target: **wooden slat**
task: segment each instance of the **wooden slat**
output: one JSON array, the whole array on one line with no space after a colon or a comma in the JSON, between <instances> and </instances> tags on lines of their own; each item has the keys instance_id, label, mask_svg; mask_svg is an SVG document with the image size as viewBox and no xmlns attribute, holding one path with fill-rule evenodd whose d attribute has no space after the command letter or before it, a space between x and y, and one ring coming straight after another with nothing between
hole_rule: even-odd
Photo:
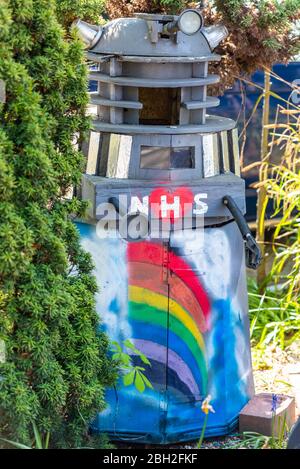
<instances>
[{"instance_id":1,"label":"wooden slat","mask_svg":"<svg viewBox=\"0 0 300 469\"><path fill-rule=\"evenodd\" d=\"M205 101L197 101L199 100L191 101L186 101L181 103L181 104L185 109L190 110L194 110L207 108L216 107L220 104L220 100L217 98L211 97L207 97Z\"/></svg>"},{"instance_id":2,"label":"wooden slat","mask_svg":"<svg viewBox=\"0 0 300 469\"><path fill-rule=\"evenodd\" d=\"M218 83L220 79L218 75L209 75L204 78L189 78L167 79L143 78L130 77L118 76L114 77L100 72L92 72L88 75L90 80L95 80L101 82L108 83L112 83L116 85L127 86L145 87L154 88L171 88L190 87L194 87L201 86Z\"/></svg>"},{"instance_id":3,"label":"wooden slat","mask_svg":"<svg viewBox=\"0 0 300 469\"><path fill-rule=\"evenodd\" d=\"M146 56L132 56L126 55L122 56L118 56L117 60L126 62L147 63L195 63L206 62L221 61L221 56L216 54L212 54L208 56L191 57L177 56L179 57L171 56L173 57L167 56L150 56L152 57Z\"/></svg>"},{"instance_id":4,"label":"wooden slat","mask_svg":"<svg viewBox=\"0 0 300 469\"><path fill-rule=\"evenodd\" d=\"M219 154L218 139L216 133L210 133L203 136L202 139L203 156L204 176L206 178L214 176L220 174Z\"/></svg>"},{"instance_id":5,"label":"wooden slat","mask_svg":"<svg viewBox=\"0 0 300 469\"><path fill-rule=\"evenodd\" d=\"M205 224L209 224L214 217L218 218L219 223L233 218L227 207L222 202L224 196L229 195L234 198L242 213L245 213L245 182L240 178L231 174L213 176L206 179L199 178L199 180L189 181L189 190L195 194L200 192L207 194L208 211L205 215ZM130 201L130 196L136 195L140 198L150 194L154 188L157 188L157 181L153 180L148 180L146 185L144 180L130 179L112 179L101 177L87 175L83 175L82 183L83 187L82 192L83 200L89 200L91 203L89 209L89 215L96 220L99 216L97 210L103 203L107 203L109 198L120 195L120 193L129 195L128 202ZM167 181L166 190L172 191L180 186L180 181ZM183 179L181 183L186 184L186 180Z\"/></svg>"},{"instance_id":6,"label":"wooden slat","mask_svg":"<svg viewBox=\"0 0 300 469\"><path fill-rule=\"evenodd\" d=\"M90 101L92 104L106 106L111 107L115 107L133 109L142 109L143 106L141 102L130 101L122 100L118 101L114 100L111 100L107 98L104 98L97 94L91 94L90 97Z\"/></svg>"},{"instance_id":7,"label":"wooden slat","mask_svg":"<svg viewBox=\"0 0 300 469\"><path fill-rule=\"evenodd\" d=\"M229 150L228 147L228 134L226 131L222 131L224 132L221 132L222 152L223 169L225 173L230 172Z\"/></svg>"},{"instance_id":8,"label":"wooden slat","mask_svg":"<svg viewBox=\"0 0 300 469\"><path fill-rule=\"evenodd\" d=\"M234 173L239 176L240 176L240 156L238 140L238 131L237 129L233 129L232 132L233 151L234 165Z\"/></svg>"},{"instance_id":9,"label":"wooden slat","mask_svg":"<svg viewBox=\"0 0 300 469\"><path fill-rule=\"evenodd\" d=\"M96 63L104 63L110 61L110 59L115 57L116 56L111 54L107 55L98 54L90 52L86 52L85 54L87 59L92 61Z\"/></svg>"},{"instance_id":10,"label":"wooden slat","mask_svg":"<svg viewBox=\"0 0 300 469\"><path fill-rule=\"evenodd\" d=\"M125 55L119 56L112 54L101 54L90 52L85 53L87 59L92 61L96 63L101 63L108 62L112 58L116 57L118 61L126 62L145 63L189 63L212 62L216 62L221 60L221 55L213 54L206 56L191 57L185 56L172 57L168 56L135 56Z\"/></svg>"}]
</instances>

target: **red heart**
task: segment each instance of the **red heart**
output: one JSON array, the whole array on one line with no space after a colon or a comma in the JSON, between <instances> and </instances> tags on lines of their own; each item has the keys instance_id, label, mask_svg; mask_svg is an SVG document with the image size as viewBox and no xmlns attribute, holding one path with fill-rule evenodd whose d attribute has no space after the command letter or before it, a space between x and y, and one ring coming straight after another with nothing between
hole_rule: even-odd
<instances>
[{"instance_id":1,"label":"red heart","mask_svg":"<svg viewBox=\"0 0 300 469\"><path fill-rule=\"evenodd\" d=\"M159 217L163 221L169 221L173 223L181 218L192 210L192 208L194 197L192 192L188 188L184 187L180 187L176 189L157 188L150 194L149 199L149 205L151 210L154 215ZM166 207L168 205L174 205L174 209ZM175 197L178 198L176 201Z\"/></svg>"}]
</instances>

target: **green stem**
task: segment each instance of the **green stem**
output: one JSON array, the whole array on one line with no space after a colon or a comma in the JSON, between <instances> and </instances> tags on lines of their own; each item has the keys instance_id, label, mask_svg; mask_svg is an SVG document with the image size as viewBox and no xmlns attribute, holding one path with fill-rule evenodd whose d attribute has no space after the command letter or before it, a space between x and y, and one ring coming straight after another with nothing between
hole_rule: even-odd
<instances>
[{"instance_id":1,"label":"green stem","mask_svg":"<svg viewBox=\"0 0 300 469\"><path fill-rule=\"evenodd\" d=\"M48 431L46 435L46 436L45 442L44 449L48 449L49 448L50 432Z\"/></svg>"},{"instance_id":2,"label":"green stem","mask_svg":"<svg viewBox=\"0 0 300 469\"><path fill-rule=\"evenodd\" d=\"M271 82L270 70L265 70L264 77L264 101L262 123L261 155L261 165L259 173L259 182L263 184L259 188L257 192L257 217L256 222L257 228L256 235L256 239L260 246L263 259L257 271L257 283L261 291L266 275L265 239L265 215L268 202L268 196L265 183L268 177L269 152L268 145L269 131L268 127L270 116L270 104Z\"/></svg>"},{"instance_id":3,"label":"green stem","mask_svg":"<svg viewBox=\"0 0 300 469\"><path fill-rule=\"evenodd\" d=\"M205 417L202 430L200 438L197 445L197 448L200 449L202 445L204 437L205 431L207 424L208 418L208 414L209 413L205 414Z\"/></svg>"}]
</instances>

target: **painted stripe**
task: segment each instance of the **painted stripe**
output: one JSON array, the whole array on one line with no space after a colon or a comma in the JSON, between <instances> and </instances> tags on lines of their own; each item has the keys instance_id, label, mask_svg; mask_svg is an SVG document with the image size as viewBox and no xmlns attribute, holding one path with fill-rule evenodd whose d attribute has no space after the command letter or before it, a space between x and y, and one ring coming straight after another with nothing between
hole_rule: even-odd
<instances>
[{"instance_id":1,"label":"painted stripe","mask_svg":"<svg viewBox=\"0 0 300 469\"><path fill-rule=\"evenodd\" d=\"M178 319L193 336L198 343L204 354L205 352L205 345L201 334L194 321L190 315L177 303L173 300L169 301L168 297L157 293L147 289L135 286L129 286L129 299L135 303L146 304L158 310L163 310L167 313L169 311L171 315Z\"/></svg>"},{"instance_id":2,"label":"painted stripe","mask_svg":"<svg viewBox=\"0 0 300 469\"><path fill-rule=\"evenodd\" d=\"M149 360L153 360L164 363L168 360L167 364L169 368L173 370L177 375L180 380L188 387L191 393L195 396L201 395L200 394L199 388L190 370L186 364L178 354L172 350L168 350L167 347L158 344L154 342L145 340L137 339L133 339L133 341L138 350L142 351L146 355Z\"/></svg>"},{"instance_id":3,"label":"painted stripe","mask_svg":"<svg viewBox=\"0 0 300 469\"><path fill-rule=\"evenodd\" d=\"M169 253L169 257L168 268L179 277L180 277L187 286L192 290L196 297L206 319L209 315L210 309L210 303L207 295L200 283L199 279L196 275L191 266L170 250ZM147 264L163 265L163 248L162 244L145 241L146 242L130 243L128 244L127 255L129 262L143 262Z\"/></svg>"},{"instance_id":4,"label":"painted stripe","mask_svg":"<svg viewBox=\"0 0 300 469\"><path fill-rule=\"evenodd\" d=\"M152 384L154 389L157 393L166 391L166 389L171 390L172 398L171 396L172 401L179 399L182 403L183 398L185 402L194 402L200 397L193 394L189 388L184 382L180 380L177 374L173 369L169 368L166 373L166 368L165 364L152 359L150 361L152 367L148 367L146 371L146 375ZM137 355L131 355L132 362L136 366L141 366L141 361Z\"/></svg>"},{"instance_id":5,"label":"painted stripe","mask_svg":"<svg viewBox=\"0 0 300 469\"><path fill-rule=\"evenodd\" d=\"M202 394L206 395L207 381L207 371L203 372L200 370L199 365L196 361L194 356L188 346L183 340L170 330L168 330L161 326L144 322L138 321L131 319L132 333L132 338L151 341L155 338L155 343L168 347L169 351L174 351L186 364L190 370ZM167 364L165 364L166 368Z\"/></svg>"},{"instance_id":6,"label":"painted stripe","mask_svg":"<svg viewBox=\"0 0 300 469\"><path fill-rule=\"evenodd\" d=\"M170 330L181 340L185 342L193 355L201 371L201 375L205 376L206 372L206 364L202 348L190 331L174 316L170 316L168 325ZM129 317L131 319L145 323L154 324L166 328L166 322L167 316L166 312L146 304L135 303L131 301L129 303ZM173 344L169 343L171 350Z\"/></svg>"},{"instance_id":7,"label":"painted stripe","mask_svg":"<svg viewBox=\"0 0 300 469\"><path fill-rule=\"evenodd\" d=\"M203 313L199 303L194 294L191 290L176 274L172 274L169 279L169 285L161 280L162 271L161 266L150 264L149 263L145 269L145 263L139 262L129 262L128 265L129 280L128 281L130 285L135 285L141 287L146 288L162 295L169 296L173 300L180 304L194 319L199 329L203 332L207 331L207 327Z\"/></svg>"}]
</instances>

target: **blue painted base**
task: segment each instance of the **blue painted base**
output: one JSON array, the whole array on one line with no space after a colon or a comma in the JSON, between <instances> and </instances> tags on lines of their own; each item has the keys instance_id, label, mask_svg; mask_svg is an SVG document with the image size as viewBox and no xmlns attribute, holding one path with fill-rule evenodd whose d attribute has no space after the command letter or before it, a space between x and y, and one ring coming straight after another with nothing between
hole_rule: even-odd
<instances>
[{"instance_id":1,"label":"blue painted base","mask_svg":"<svg viewBox=\"0 0 300 469\"><path fill-rule=\"evenodd\" d=\"M149 359L151 366L143 364L134 352L131 358L135 365L143 366L145 374L154 388L146 388L141 394L133 385L125 387L120 379L116 389L109 389L106 395L107 409L97 416L92 426L93 431L106 433L114 440L154 444L166 444L199 439L206 415L201 410L202 401L210 394L215 412L209 414L206 430L206 437L227 435L236 427L239 413L254 393L251 362L247 297L244 258L244 244L236 224L232 223L219 228L205 228L204 245L200 245L202 234L195 229L192 236L178 240L171 238L169 248L169 272L168 282L163 282L161 274L161 243L150 241L131 243L117 239L98 239L93 226L79 225L84 248L91 252L96 266L96 275L100 291L97 297L97 308L103 320L105 328L110 338L122 345L125 339L131 340Z\"/></svg>"},{"instance_id":2,"label":"blue painted base","mask_svg":"<svg viewBox=\"0 0 300 469\"><path fill-rule=\"evenodd\" d=\"M156 434L132 433L127 432L121 433L120 432L116 433L109 431L104 432L103 430L99 430L96 422L91 427L92 433L105 433L109 438L112 441L124 442L140 444L159 444L161 445L196 441L199 440L201 434L202 428L195 430L170 434ZM235 432L238 428L238 416L226 425L212 426L207 428L205 432L205 438L225 436Z\"/></svg>"}]
</instances>

